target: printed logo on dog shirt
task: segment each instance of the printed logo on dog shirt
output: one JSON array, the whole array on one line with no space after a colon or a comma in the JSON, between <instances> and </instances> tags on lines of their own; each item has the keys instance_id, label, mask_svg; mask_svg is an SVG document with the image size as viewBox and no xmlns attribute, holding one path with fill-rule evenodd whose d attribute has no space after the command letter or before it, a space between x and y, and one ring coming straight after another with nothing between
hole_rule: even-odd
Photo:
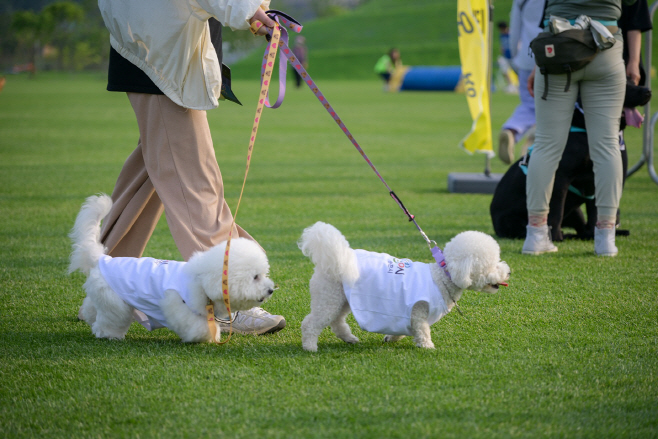
<instances>
[{"instance_id":1,"label":"printed logo on dog shirt","mask_svg":"<svg viewBox=\"0 0 658 439\"><path fill-rule=\"evenodd\" d=\"M388 274L403 275L405 274L405 269L411 268L412 261L409 259L404 259L392 258L387 261L387 267L388 271L387 272Z\"/></svg>"}]
</instances>

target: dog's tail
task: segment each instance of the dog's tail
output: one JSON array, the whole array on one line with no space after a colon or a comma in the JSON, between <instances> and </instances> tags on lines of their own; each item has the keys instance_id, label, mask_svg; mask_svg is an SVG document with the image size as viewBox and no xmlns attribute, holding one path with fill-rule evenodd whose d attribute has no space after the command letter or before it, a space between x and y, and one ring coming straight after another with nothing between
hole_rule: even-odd
<instances>
[{"instance_id":1,"label":"dog's tail","mask_svg":"<svg viewBox=\"0 0 658 439\"><path fill-rule=\"evenodd\" d=\"M334 281L340 281L349 284L353 284L358 278L359 274L355 255L348 242L341 232L333 226L322 222L318 222L304 230L298 245L304 255L310 258L315 265L317 269Z\"/></svg>"},{"instance_id":2,"label":"dog's tail","mask_svg":"<svg viewBox=\"0 0 658 439\"><path fill-rule=\"evenodd\" d=\"M68 272L71 273L78 270L85 274L89 274L89 271L95 266L99 259L105 252L105 248L100 242L100 225L101 221L109 212L112 205L112 201L110 197L104 194L87 198L78 214L73 228L69 234L69 236L72 241L72 250Z\"/></svg>"}]
</instances>

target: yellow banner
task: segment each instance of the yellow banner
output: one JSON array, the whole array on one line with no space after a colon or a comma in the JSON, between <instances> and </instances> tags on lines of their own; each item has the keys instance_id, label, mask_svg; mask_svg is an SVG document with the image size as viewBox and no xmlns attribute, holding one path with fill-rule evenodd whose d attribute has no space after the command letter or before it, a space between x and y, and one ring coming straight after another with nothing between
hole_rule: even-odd
<instances>
[{"instance_id":1,"label":"yellow banner","mask_svg":"<svg viewBox=\"0 0 658 439\"><path fill-rule=\"evenodd\" d=\"M490 111L490 60L491 54L489 44L489 0L458 0L457 24L458 28L458 38L462 72L461 86L466 96L473 123L470 131L460 143L460 147L470 153L479 152L493 156L492 133Z\"/></svg>"}]
</instances>

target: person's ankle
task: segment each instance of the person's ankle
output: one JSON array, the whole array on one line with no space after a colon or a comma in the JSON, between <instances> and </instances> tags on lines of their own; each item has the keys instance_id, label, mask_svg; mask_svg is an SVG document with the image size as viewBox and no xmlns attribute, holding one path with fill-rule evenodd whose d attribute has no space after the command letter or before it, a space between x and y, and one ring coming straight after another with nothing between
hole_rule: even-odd
<instances>
[{"instance_id":1,"label":"person's ankle","mask_svg":"<svg viewBox=\"0 0 658 439\"><path fill-rule=\"evenodd\" d=\"M541 227L547 225L547 216L539 215L529 215L528 218L528 224L533 227Z\"/></svg>"},{"instance_id":2,"label":"person's ankle","mask_svg":"<svg viewBox=\"0 0 658 439\"><path fill-rule=\"evenodd\" d=\"M596 226L596 228L601 229L610 229L615 228L616 221L610 221L604 220L606 221L597 221Z\"/></svg>"}]
</instances>

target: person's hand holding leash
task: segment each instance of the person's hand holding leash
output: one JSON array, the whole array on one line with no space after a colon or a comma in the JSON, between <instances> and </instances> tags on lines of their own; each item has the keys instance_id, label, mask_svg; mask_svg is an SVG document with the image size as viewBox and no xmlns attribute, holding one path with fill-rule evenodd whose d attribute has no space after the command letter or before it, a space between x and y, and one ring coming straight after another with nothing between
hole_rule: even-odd
<instances>
[{"instance_id":1,"label":"person's hand holding leash","mask_svg":"<svg viewBox=\"0 0 658 439\"><path fill-rule=\"evenodd\" d=\"M272 29L277 23L267 15L263 9L259 8L254 15L249 21L251 24L250 30L254 35L259 36L264 36L269 34L267 27L268 28Z\"/></svg>"}]
</instances>

